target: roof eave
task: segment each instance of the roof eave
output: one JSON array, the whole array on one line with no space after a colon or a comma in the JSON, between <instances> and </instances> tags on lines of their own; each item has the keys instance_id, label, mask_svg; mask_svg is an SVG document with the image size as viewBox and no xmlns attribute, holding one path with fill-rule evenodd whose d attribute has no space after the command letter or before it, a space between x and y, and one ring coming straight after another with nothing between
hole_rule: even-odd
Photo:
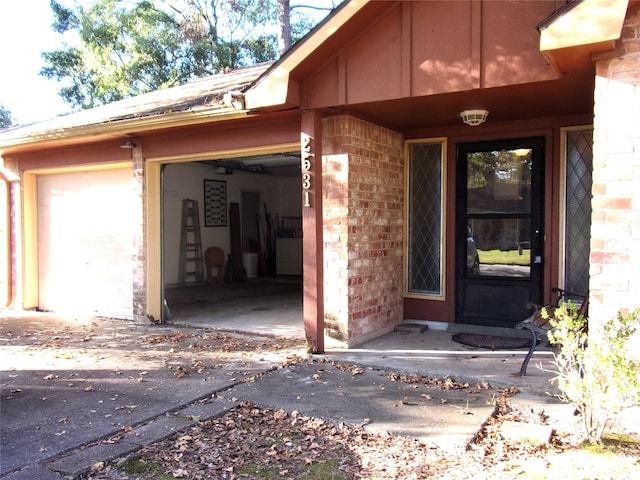
<instances>
[{"instance_id":1,"label":"roof eave","mask_svg":"<svg viewBox=\"0 0 640 480\"><path fill-rule=\"evenodd\" d=\"M149 132L156 130L243 118L248 116L248 110L237 110L232 107L222 109L218 107L192 109L179 112L169 112L147 117L138 117L79 126L66 127L62 124L57 125L55 120L17 129L0 134L0 155L23 148L37 146L45 146L50 143L54 142L58 143L65 140L82 142L81 140L122 136L129 136ZM51 127L47 128L45 123L52 123Z\"/></svg>"},{"instance_id":2,"label":"roof eave","mask_svg":"<svg viewBox=\"0 0 640 480\"><path fill-rule=\"evenodd\" d=\"M302 41L297 44L245 91L245 106L250 110L300 107L298 83L292 80L290 76L292 71L343 25L373 0L349 0L335 10L318 28Z\"/></svg>"},{"instance_id":3,"label":"roof eave","mask_svg":"<svg viewBox=\"0 0 640 480\"><path fill-rule=\"evenodd\" d=\"M629 0L584 0L573 4L559 15L554 15L551 19L540 24L540 50L555 68L562 72L566 72L581 68L592 63L591 56L596 53L612 50L615 46L615 42L620 38Z\"/></svg>"}]
</instances>

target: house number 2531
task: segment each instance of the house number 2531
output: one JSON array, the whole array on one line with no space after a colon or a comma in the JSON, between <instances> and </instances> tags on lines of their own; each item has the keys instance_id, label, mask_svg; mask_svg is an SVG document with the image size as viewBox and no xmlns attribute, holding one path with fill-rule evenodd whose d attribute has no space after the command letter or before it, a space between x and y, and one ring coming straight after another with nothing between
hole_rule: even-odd
<instances>
[{"instance_id":1,"label":"house number 2531","mask_svg":"<svg viewBox=\"0 0 640 480\"><path fill-rule=\"evenodd\" d=\"M311 189L311 160L314 155L312 152L312 141L311 137L303 133L301 136L301 157L302 179L302 184L304 199L304 207L311 207L309 190Z\"/></svg>"}]
</instances>

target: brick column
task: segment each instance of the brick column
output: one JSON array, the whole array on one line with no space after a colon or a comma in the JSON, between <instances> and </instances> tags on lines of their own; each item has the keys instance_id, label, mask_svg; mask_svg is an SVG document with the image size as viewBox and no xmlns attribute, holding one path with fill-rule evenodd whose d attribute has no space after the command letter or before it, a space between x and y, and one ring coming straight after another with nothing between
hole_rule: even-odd
<instances>
[{"instance_id":1,"label":"brick column","mask_svg":"<svg viewBox=\"0 0 640 480\"><path fill-rule=\"evenodd\" d=\"M337 116L325 119L323 126L324 241L325 261L325 324L328 336L351 347L392 330L394 326L402 321L402 253L404 182L403 137L398 133L350 116Z\"/></svg>"},{"instance_id":2,"label":"brick column","mask_svg":"<svg viewBox=\"0 0 640 480\"><path fill-rule=\"evenodd\" d=\"M22 259L22 197L19 167L19 162L15 159L9 158L4 160L4 166L11 174L8 184L9 192L9 237L10 259L9 290L10 297L8 307L14 309L22 309L23 301L23 293L22 287L23 283L22 268L23 270Z\"/></svg>"},{"instance_id":3,"label":"brick column","mask_svg":"<svg viewBox=\"0 0 640 480\"><path fill-rule=\"evenodd\" d=\"M640 307L640 187L640 9L636 6L629 10L623 29L622 37L614 52L598 58L596 62L594 137L593 206L590 270L590 318L597 322L614 317L619 310L625 311Z\"/></svg>"},{"instance_id":4,"label":"brick column","mask_svg":"<svg viewBox=\"0 0 640 480\"><path fill-rule=\"evenodd\" d=\"M130 207L134 210L135 225L135 229L133 233L133 256L132 260L133 278L133 317L135 322L141 324L149 324L149 321L146 316L147 305L146 292L146 268L145 219L146 206L145 201L144 174L144 162L141 142L137 139L133 139L137 146L132 149L132 187L135 197L139 201Z\"/></svg>"}]
</instances>

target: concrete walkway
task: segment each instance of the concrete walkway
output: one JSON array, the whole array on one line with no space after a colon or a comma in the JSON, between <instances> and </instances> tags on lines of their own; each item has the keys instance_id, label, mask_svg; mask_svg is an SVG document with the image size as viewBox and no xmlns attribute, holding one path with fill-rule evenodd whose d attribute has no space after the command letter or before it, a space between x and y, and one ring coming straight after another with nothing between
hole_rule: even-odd
<instances>
[{"instance_id":1,"label":"concrete walkway","mask_svg":"<svg viewBox=\"0 0 640 480\"><path fill-rule=\"evenodd\" d=\"M518 375L523 360L527 352L526 348L514 350L498 350L494 351L462 345L452 340L453 333L433 329L420 333L407 333L393 332L351 349L327 348L325 356L333 360L435 378L450 378L455 381L471 383L486 382L499 389L515 387L524 392L529 392L544 396L559 393L553 384L553 356L550 350L543 348L536 350L527 370L527 376Z\"/></svg>"}]
</instances>

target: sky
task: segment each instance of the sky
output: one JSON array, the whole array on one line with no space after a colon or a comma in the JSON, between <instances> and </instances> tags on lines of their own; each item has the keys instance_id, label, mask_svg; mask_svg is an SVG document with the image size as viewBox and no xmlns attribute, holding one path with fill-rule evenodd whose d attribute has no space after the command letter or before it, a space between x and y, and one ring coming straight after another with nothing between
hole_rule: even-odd
<instances>
[{"instance_id":1,"label":"sky","mask_svg":"<svg viewBox=\"0 0 640 480\"><path fill-rule=\"evenodd\" d=\"M58 94L59 85L55 80L51 80L39 75L39 71L45 66L40 54L44 51L51 51L61 47L66 38L51 29L53 18L49 4L51 0L0 0L0 105L10 111L15 124L27 124L50 119L70 111L70 106L65 103ZM326 6L332 4L332 0L308 0L302 3ZM73 1L58 0L62 5L73 5Z\"/></svg>"},{"instance_id":2,"label":"sky","mask_svg":"<svg viewBox=\"0 0 640 480\"><path fill-rule=\"evenodd\" d=\"M57 94L59 86L56 81L47 79L37 74L45 64L41 57L42 52L56 49L62 45L63 37L52 30L51 26L53 19L49 4L50 0L0 0L0 105L11 112L14 123L26 124L49 119L69 111L69 107Z\"/></svg>"}]
</instances>

